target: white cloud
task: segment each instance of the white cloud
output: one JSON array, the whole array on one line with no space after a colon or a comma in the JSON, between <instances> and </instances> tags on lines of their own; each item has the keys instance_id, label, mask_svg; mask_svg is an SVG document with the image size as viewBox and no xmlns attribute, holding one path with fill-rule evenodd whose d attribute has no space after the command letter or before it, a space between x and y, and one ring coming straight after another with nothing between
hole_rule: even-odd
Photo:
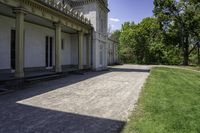
<instances>
[{"instance_id":1,"label":"white cloud","mask_svg":"<svg viewBox=\"0 0 200 133\"><path fill-rule=\"evenodd\" d=\"M110 21L117 22L119 22L121 20L117 18L110 18Z\"/></svg>"},{"instance_id":2,"label":"white cloud","mask_svg":"<svg viewBox=\"0 0 200 133\"><path fill-rule=\"evenodd\" d=\"M116 25L111 25L111 28L114 28L115 26Z\"/></svg>"}]
</instances>

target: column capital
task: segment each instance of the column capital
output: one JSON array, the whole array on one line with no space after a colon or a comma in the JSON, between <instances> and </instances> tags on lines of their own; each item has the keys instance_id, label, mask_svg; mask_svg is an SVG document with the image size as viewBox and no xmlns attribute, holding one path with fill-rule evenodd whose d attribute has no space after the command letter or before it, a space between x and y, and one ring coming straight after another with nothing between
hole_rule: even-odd
<instances>
[{"instance_id":1,"label":"column capital","mask_svg":"<svg viewBox=\"0 0 200 133\"><path fill-rule=\"evenodd\" d=\"M21 7L15 7L17 8L13 8L13 12L16 13L20 13L26 15L27 14L27 10L25 8Z\"/></svg>"},{"instance_id":2,"label":"column capital","mask_svg":"<svg viewBox=\"0 0 200 133\"><path fill-rule=\"evenodd\" d=\"M81 30L82 31L78 31L79 36L80 35L84 35L85 33Z\"/></svg>"},{"instance_id":3,"label":"column capital","mask_svg":"<svg viewBox=\"0 0 200 133\"><path fill-rule=\"evenodd\" d=\"M55 22L53 23L55 27L62 27L63 25L62 26L61 22Z\"/></svg>"}]
</instances>

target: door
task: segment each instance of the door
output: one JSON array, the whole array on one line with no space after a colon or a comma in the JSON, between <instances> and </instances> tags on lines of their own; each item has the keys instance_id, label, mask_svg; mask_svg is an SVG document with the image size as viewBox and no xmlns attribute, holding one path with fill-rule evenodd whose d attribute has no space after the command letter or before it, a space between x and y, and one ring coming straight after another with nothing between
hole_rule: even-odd
<instances>
[{"instance_id":1,"label":"door","mask_svg":"<svg viewBox=\"0 0 200 133\"><path fill-rule=\"evenodd\" d=\"M16 41L16 37L15 34L16 36L16 31L15 30L11 30L11 56L10 54L11 60L10 59L11 63L10 61L11 65L11 69L14 70L15 70L15 52L16 50L15 45Z\"/></svg>"},{"instance_id":2,"label":"door","mask_svg":"<svg viewBox=\"0 0 200 133\"><path fill-rule=\"evenodd\" d=\"M46 55L46 68L52 68L53 66L53 38L48 36L46 36L46 51L45 49Z\"/></svg>"}]
</instances>

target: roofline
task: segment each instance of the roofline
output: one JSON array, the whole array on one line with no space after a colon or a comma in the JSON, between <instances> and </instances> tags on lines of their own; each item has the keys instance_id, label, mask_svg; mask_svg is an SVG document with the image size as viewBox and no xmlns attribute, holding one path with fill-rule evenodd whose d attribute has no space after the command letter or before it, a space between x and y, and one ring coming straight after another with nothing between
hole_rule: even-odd
<instances>
[{"instance_id":1,"label":"roofline","mask_svg":"<svg viewBox=\"0 0 200 133\"><path fill-rule=\"evenodd\" d=\"M71 1L71 5L72 7L77 6L82 6L82 5L94 2L99 2L100 3L106 8L107 12L110 12L109 8L107 7L107 3L106 3L102 0L84 0L80 1Z\"/></svg>"},{"instance_id":2,"label":"roofline","mask_svg":"<svg viewBox=\"0 0 200 133\"><path fill-rule=\"evenodd\" d=\"M119 44L119 42L114 40L110 38L107 39L109 40L118 44Z\"/></svg>"}]
</instances>

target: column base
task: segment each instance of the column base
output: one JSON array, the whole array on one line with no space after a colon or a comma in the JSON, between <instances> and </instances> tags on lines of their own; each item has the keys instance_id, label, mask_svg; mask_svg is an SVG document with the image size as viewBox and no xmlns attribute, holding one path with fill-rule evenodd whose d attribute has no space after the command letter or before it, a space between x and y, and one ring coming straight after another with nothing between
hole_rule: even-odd
<instances>
[{"instance_id":1,"label":"column base","mask_svg":"<svg viewBox=\"0 0 200 133\"><path fill-rule=\"evenodd\" d=\"M77 67L80 69L78 70L83 70L85 68L82 66Z\"/></svg>"},{"instance_id":2,"label":"column base","mask_svg":"<svg viewBox=\"0 0 200 133\"><path fill-rule=\"evenodd\" d=\"M24 78L24 72L15 72L15 77L18 78Z\"/></svg>"},{"instance_id":3,"label":"column base","mask_svg":"<svg viewBox=\"0 0 200 133\"><path fill-rule=\"evenodd\" d=\"M57 70L54 72L58 73L61 73L62 72L62 68L60 67L55 69Z\"/></svg>"}]
</instances>

